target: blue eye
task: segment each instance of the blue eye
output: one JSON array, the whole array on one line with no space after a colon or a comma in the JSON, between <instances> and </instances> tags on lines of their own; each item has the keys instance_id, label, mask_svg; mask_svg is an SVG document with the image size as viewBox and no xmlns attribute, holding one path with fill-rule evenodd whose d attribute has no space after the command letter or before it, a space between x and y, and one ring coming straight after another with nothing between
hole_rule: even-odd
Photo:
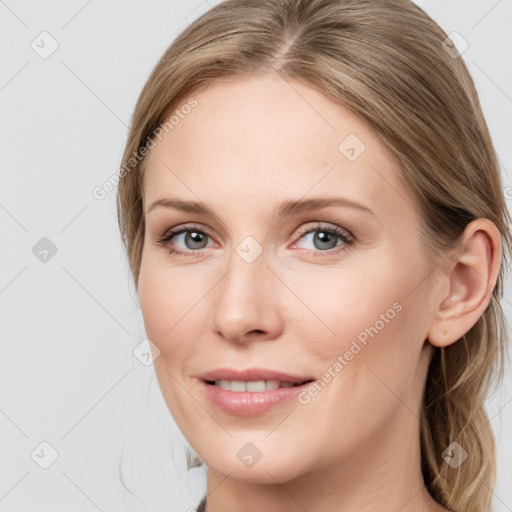
<instances>
[{"instance_id":1,"label":"blue eye","mask_svg":"<svg viewBox=\"0 0 512 512\"><path fill-rule=\"evenodd\" d=\"M185 256L199 257L202 255L201 250L206 248L209 235L198 226L194 225L186 225L181 227L172 229L168 231L157 240L157 244L168 248L170 254ZM354 243L354 237L348 232L337 227L317 225L302 233L299 240L305 239L309 237L315 248L314 250L308 249L306 253L318 257L335 254L345 250ZM178 240L181 236L181 241L185 246L185 250L176 249L174 244L169 243L174 239ZM317 234L311 237L315 233Z\"/></svg>"},{"instance_id":2,"label":"blue eye","mask_svg":"<svg viewBox=\"0 0 512 512\"><path fill-rule=\"evenodd\" d=\"M308 254L312 254L315 256L322 256L322 253L326 253L330 254L337 253L344 250L354 242L353 236L347 232L336 227L324 226L317 226L307 231L301 236L300 240L309 238L313 245L317 250L307 250ZM343 243L338 244L339 240Z\"/></svg>"},{"instance_id":3,"label":"blue eye","mask_svg":"<svg viewBox=\"0 0 512 512\"><path fill-rule=\"evenodd\" d=\"M205 248L204 242L210 236L198 227L192 225L188 225L180 228L172 229L164 234L157 242L158 245L168 246L169 254L188 255L194 252L199 252L196 250ZM177 238L184 235L183 240L186 244L190 244L189 250L184 251L176 249L171 245L168 245L173 238Z\"/></svg>"}]
</instances>

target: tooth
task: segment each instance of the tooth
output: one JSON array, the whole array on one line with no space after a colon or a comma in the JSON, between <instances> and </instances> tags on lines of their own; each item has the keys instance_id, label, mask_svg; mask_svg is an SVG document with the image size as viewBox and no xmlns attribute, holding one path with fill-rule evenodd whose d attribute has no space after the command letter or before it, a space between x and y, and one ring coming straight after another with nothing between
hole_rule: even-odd
<instances>
[{"instance_id":1,"label":"tooth","mask_svg":"<svg viewBox=\"0 0 512 512\"><path fill-rule=\"evenodd\" d=\"M247 382L247 391L256 392L261 392L266 390L266 385L264 380L259 380L261 381L255 381Z\"/></svg>"},{"instance_id":2,"label":"tooth","mask_svg":"<svg viewBox=\"0 0 512 512\"><path fill-rule=\"evenodd\" d=\"M230 390L230 381L228 380L216 380L215 383L215 385L220 387L226 390Z\"/></svg>"},{"instance_id":3,"label":"tooth","mask_svg":"<svg viewBox=\"0 0 512 512\"><path fill-rule=\"evenodd\" d=\"M280 388L287 388L295 386L295 384L288 382L282 382L275 380L271 380L247 381L227 380L215 380L215 385L227 390L238 392L243 392L247 391L252 392L263 392L267 390L274 390Z\"/></svg>"},{"instance_id":4,"label":"tooth","mask_svg":"<svg viewBox=\"0 0 512 512\"><path fill-rule=\"evenodd\" d=\"M279 381L275 380L270 380L266 381L266 390L271 390L278 389L279 387Z\"/></svg>"},{"instance_id":5,"label":"tooth","mask_svg":"<svg viewBox=\"0 0 512 512\"><path fill-rule=\"evenodd\" d=\"M238 392L246 391L247 389L247 383L244 381L231 380L231 391Z\"/></svg>"}]
</instances>

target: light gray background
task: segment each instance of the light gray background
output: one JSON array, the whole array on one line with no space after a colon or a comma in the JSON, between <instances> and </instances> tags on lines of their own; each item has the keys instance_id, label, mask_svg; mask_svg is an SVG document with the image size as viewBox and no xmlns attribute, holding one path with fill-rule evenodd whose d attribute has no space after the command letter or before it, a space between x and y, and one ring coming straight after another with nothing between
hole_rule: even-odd
<instances>
[{"instance_id":1,"label":"light gray background","mask_svg":"<svg viewBox=\"0 0 512 512\"><path fill-rule=\"evenodd\" d=\"M182 29L216 2L197 1L62 1L44 2L0 1L1 73L0 80L2 185L0 195L2 258L0 269L1 342L0 455L0 511L185 511L197 504L205 489L204 469L185 471L184 440L169 415L151 366L147 367L132 356L132 349L146 337L118 233L114 190L101 201L94 198L91 190L105 182L119 167L130 117L139 93L159 56ZM512 200L510 173L512 165L512 72L510 67L512 0L432 1L417 2L448 32L459 32L470 45L463 55L475 79L497 151L501 159L508 198ZM496 492L496 511L512 511L512 436L511 373L509 369L504 386L488 405L498 442L499 476ZM42 263L31 250L45 236L57 247L57 254ZM54 53L44 60L30 47L33 41L48 50L51 42L40 33L46 30L59 45ZM39 466L50 460L51 450L43 442L49 443L60 455L47 470ZM118 469L121 459L126 483L138 498L133 497L120 483ZM510 319L512 299L508 282L505 310Z\"/></svg>"}]
</instances>

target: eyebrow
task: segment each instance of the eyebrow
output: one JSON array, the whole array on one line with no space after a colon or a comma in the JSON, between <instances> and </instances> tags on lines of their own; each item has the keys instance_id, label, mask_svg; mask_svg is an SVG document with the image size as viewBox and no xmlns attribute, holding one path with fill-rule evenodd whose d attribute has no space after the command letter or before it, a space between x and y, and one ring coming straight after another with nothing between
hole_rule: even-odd
<instances>
[{"instance_id":1,"label":"eyebrow","mask_svg":"<svg viewBox=\"0 0 512 512\"><path fill-rule=\"evenodd\" d=\"M354 208L373 215L376 215L371 209L364 205L355 201L346 198L336 197L326 197L324 198L317 198L297 200L287 200L281 203L278 209L278 218L281 218L304 212L331 206L337 206ZM147 209L146 214L147 214L157 207L162 207L176 209L189 213L216 216L211 209L203 202L186 201L168 198L163 198L154 201Z\"/></svg>"}]
</instances>

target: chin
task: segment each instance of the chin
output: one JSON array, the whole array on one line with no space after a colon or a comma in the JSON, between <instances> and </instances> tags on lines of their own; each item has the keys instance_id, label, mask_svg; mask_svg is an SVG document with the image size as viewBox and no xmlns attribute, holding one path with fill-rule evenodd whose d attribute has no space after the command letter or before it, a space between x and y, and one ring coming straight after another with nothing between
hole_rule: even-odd
<instances>
[{"instance_id":1,"label":"chin","mask_svg":"<svg viewBox=\"0 0 512 512\"><path fill-rule=\"evenodd\" d=\"M296 455L299 450L287 449L285 453L277 448L277 452L263 449L259 450L255 446L259 443L233 441L234 448L224 446L220 443L216 445L219 449L209 450L203 457L199 451L195 451L207 466L216 472L235 480L253 484L269 484L282 483L296 478L308 471L299 462Z\"/></svg>"}]
</instances>

